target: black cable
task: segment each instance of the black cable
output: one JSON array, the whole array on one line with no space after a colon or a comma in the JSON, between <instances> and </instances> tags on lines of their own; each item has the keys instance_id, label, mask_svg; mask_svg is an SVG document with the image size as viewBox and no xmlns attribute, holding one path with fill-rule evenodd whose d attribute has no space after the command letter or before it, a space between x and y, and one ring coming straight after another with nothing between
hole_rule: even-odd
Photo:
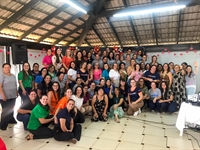
<instances>
[{"instance_id":1,"label":"black cable","mask_svg":"<svg viewBox=\"0 0 200 150\"><path fill-rule=\"evenodd\" d=\"M200 145L198 140L191 134L184 130L184 132L182 133L184 133L191 136L197 143L200 149Z\"/></svg>"}]
</instances>

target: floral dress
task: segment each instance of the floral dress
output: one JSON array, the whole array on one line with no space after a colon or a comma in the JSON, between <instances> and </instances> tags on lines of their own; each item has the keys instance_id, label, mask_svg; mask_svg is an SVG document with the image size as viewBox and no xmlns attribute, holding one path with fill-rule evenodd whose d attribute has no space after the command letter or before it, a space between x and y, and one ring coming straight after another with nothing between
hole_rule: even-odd
<instances>
[{"instance_id":1,"label":"floral dress","mask_svg":"<svg viewBox=\"0 0 200 150\"><path fill-rule=\"evenodd\" d=\"M94 106L98 115L98 120L102 121L106 121L106 120L103 116L103 114L106 104L104 99L106 98L104 96L103 100L98 100L98 96L96 96L96 100L94 104Z\"/></svg>"}]
</instances>

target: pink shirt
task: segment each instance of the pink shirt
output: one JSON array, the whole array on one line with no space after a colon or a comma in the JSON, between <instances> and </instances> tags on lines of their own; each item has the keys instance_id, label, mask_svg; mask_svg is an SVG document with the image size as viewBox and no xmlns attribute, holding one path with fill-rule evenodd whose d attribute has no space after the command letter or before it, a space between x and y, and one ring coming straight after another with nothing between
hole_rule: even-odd
<instances>
[{"instance_id":1,"label":"pink shirt","mask_svg":"<svg viewBox=\"0 0 200 150\"><path fill-rule=\"evenodd\" d=\"M141 71L139 72L133 71L130 76L134 76L134 80L137 81L142 77L143 73Z\"/></svg>"},{"instance_id":2,"label":"pink shirt","mask_svg":"<svg viewBox=\"0 0 200 150\"><path fill-rule=\"evenodd\" d=\"M96 80L100 80L101 74L102 74L102 70L100 69L98 69L98 71L93 70L93 79Z\"/></svg>"},{"instance_id":3,"label":"pink shirt","mask_svg":"<svg viewBox=\"0 0 200 150\"><path fill-rule=\"evenodd\" d=\"M46 55L46 57L45 55L42 61L42 63L48 66L52 64L52 55L50 56Z\"/></svg>"}]
</instances>

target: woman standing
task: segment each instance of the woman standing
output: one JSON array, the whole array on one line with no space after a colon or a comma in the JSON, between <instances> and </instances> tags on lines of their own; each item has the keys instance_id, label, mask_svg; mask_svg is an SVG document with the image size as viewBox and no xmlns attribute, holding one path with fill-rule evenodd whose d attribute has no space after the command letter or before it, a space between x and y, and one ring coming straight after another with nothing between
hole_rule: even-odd
<instances>
[{"instance_id":1,"label":"woman standing","mask_svg":"<svg viewBox=\"0 0 200 150\"><path fill-rule=\"evenodd\" d=\"M51 89L48 93L47 95L48 97L48 105L50 109L50 112L53 116L54 113L52 112L54 112L59 100L60 100L60 86L58 82L53 82L52 84L52 88Z\"/></svg>"},{"instance_id":2,"label":"woman standing","mask_svg":"<svg viewBox=\"0 0 200 150\"><path fill-rule=\"evenodd\" d=\"M150 65L151 67L153 65L158 66L159 63L157 61L157 56L153 55L152 58Z\"/></svg>"},{"instance_id":3,"label":"woman standing","mask_svg":"<svg viewBox=\"0 0 200 150\"><path fill-rule=\"evenodd\" d=\"M74 106L75 104L74 100L70 99L69 100L66 105L64 109L60 110L57 115L57 118L58 122L54 127L54 139L60 141L69 141L73 143L74 144L78 141L80 140L82 127L81 126L80 124L75 124L72 116L70 115L72 114L74 110Z\"/></svg>"},{"instance_id":4,"label":"woman standing","mask_svg":"<svg viewBox=\"0 0 200 150\"><path fill-rule=\"evenodd\" d=\"M74 62L74 60L71 55L71 50L69 49L67 49L65 53L65 56L63 56L62 61L63 66L67 71L70 67L70 64L73 60Z\"/></svg>"},{"instance_id":5,"label":"woman standing","mask_svg":"<svg viewBox=\"0 0 200 150\"><path fill-rule=\"evenodd\" d=\"M88 63L84 62L80 65L80 68L77 72L77 77L80 77L82 79L82 83L83 85L87 85L89 82L88 83L89 75L87 69L87 64Z\"/></svg>"},{"instance_id":6,"label":"woman standing","mask_svg":"<svg viewBox=\"0 0 200 150\"><path fill-rule=\"evenodd\" d=\"M56 70L59 70L62 66L62 60L63 56L62 53L62 49L61 48L57 48L55 52L55 54L56 55L52 56L52 63L55 67Z\"/></svg>"},{"instance_id":7,"label":"woman standing","mask_svg":"<svg viewBox=\"0 0 200 150\"><path fill-rule=\"evenodd\" d=\"M39 66L39 64L38 63L34 63L33 66L32 71L31 71L34 78L35 81L36 76L40 75Z\"/></svg>"},{"instance_id":8,"label":"woman standing","mask_svg":"<svg viewBox=\"0 0 200 150\"><path fill-rule=\"evenodd\" d=\"M158 103L156 103L158 111L159 112L168 112L172 113L176 111L177 110L177 106L176 102L173 101L173 94L171 90L165 81L162 81L161 84L161 96L162 94L160 101L159 99Z\"/></svg>"},{"instance_id":9,"label":"woman standing","mask_svg":"<svg viewBox=\"0 0 200 150\"><path fill-rule=\"evenodd\" d=\"M133 79L131 79L130 82L130 87L128 91L128 101L129 105L127 113L129 115L133 115L133 113L135 117L136 116L140 113L139 109L143 106L144 102L143 104L143 95L141 91L141 89L139 89L136 85L136 81Z\"/></svg>"},{"instance_id":10,"label":"woman standing","mask_svg":"<svg viewBox=\"0 0 200 150\"><path fill-rule=\"evenodd\" d=\"M87 63L91 63L91 65L94 59L92 57L92 53L90 52L88 52L87 57Z\"/></svg>"},{"instance_id":11,"label":"woman standing","mask_svg":"<svg viewBox=\"0 0 200 150\"><path fill-rule=\"evenodd\" d=\"M82 51L82 56L83 60L87 62L88 58L87 56L87 52L84 48Z\"/></svg>"},{"instance_id":12,"label":"woman standing","mask_svg":"<svg viewBox=\"0 0 200 150\"><path fill-rule=\"evenodd\" d=\"M39 83L41 83L44 77L44 75L45 77L48 72L47 68L42 68L40 72L41 72L41 74L35 78L35 81L34 84L35 82L34 86L36 90L37 88Z\"/></svg>"},{"instance_id":13,"label":"woman standing","mask_svg":"<svg viewBox=\"0 0 200 150\"><path fill-rule=\"evenodd\" d=\"M69 87L68 86L68 81L67 83L64 79L65 74L62 72L58 72L57 77L56 76L53 80L52 78L52 82L58 82L60 86L60 92L61 96L64 96L65 88Z\"/></svg>"},{"instance_id":14,"label":"woman standing","mask_svg":"<svg viewBox=\"0 0 200 150\"><path fill-rule=\"evenodd\" d=\"M44 57L42 61L42 65L46 68L48 68L49 65L52 65L52 50L50 49L47 50L47 55L45 56Z\"/></svg>"},{"instance_id":15,"label":"woman standing","mask_svg":"<svg viewBox=\"0 0 200 150\"><path fill-rule=\"evenodd\" d=\"M170 71L172 74L173 76L174 72L174 64L175 63L171 62L169 64Z\"/></svg>"},{"instance_id":16,"label":"woman standing","mask_svg":"<svg viewBox=\"0 0 200 150\"><path fill-rule=\"evenodd\" d=\"M99 88L97 92L97 95L94 96L92 100L92 102L93 116L92 121L93 121L97 122L98 120L103 121L107 121L107 113L108 103L108 99L107 95L104 94L104 92L103 88Z\"/></svg>"},{"instance_id":17,"label":"woman standing","mask_svg":"<svg viewBox=\"0 0 200 150\"><path fill-rule=\"evenodd\" d=\"M180 66L179 65L175 65L174 70L173 79L172 86L172 90L174 95L174 99L175 101L178 105L179 106L180 106L182 102L186 100L186 96L185 81L185 72L184 70L180 70Z\"/></svg>"},{"instance_id":18,"label":"woman standing","mask_svg":"<svg viewBox=\"0 0 200 150\"><path fill-rule=\"evenodd\" d=\"M104 65L102 73L102 78L106 79L105 80L109 79L109 65L106 63L104 63Z\"/></svg>"},{"instance_id":19,"label":"woman standing","mask_svg":"<svg viewBox=\"0 0 200 150\"><path fill-rule=\"evenodd\" d=\"M127 74L129 77L134 70L135 70L135 66L136 62L134 59L131 59L130 64L130 66L128 66L127 70Z\"/></svg>"},{"instance_id":20,"label":"woman standing","mask_svg":"<svg viewBox=\"0 0 200 150\"><path fill-rule=\"evenodd\" d=\"M112 68L112 67L115 62L114 53L112 52L111 51L108 55L108 63L110 68Z\"/></svg>"},{"instance_id":21,"label":"woman standing","mask_svg":"<svg viewBox=\"0 0 200 150\"><path fill-rule=\"evenodd\" d=\"M75 63L73 60L70 64L69 69L67 73L69 82L69 87L72 89L76 83L77 72L76 69Z\"/></svg>"},{"instance_id":22,"label":"woman standing","mask_svg":"<svg viewBox=\"0 0 200 150\"><path fill-rule=\"evenodd\" d=\"M120 78L121 78L126 81L127 79L127 73L125 68L125 64L126 63L122 62L119 64L119 68Z\"/></svg>"},{"instance_id":23,"label":"woman standing","mask_svg":"<svg viewBox=\"0 0 200 150\"><path fill-rule=\"evenodd\" d=\"M75 63L78 70L80 68L82 63L83 63L82 54L79 50L76 54L75 59Z\"/></svg>"},{"instance_id":24,"label":"woman standing","mask_svg":"<svg viewBox=\"0 0 200 150\"><path fill-rule=\"evenodd\" d=\"M19 87L19 91L18 89L19 94L21 97L23 101L28 98L28 92L29 94L31 90L34 89L34 82L32 74L30 68L30 64L25 62L23 65L23 70L18 73L18 79Z\"/></svg>"},{"instance_id":25,"label":"woman standing","mask_svg":"<svg viewBox=\"0 0 200 150\"><path fill-rule=\"evenodd\" d=\"M186 82L186 92L187 96L190 95L195 94L196 90L196 75L198 72L198 66L197 62L194 62L195 70L193 73L192 66L188 65L186 69L186 74L185 78Z\"/></svg>"},{"instance_id":26,"label":"woman standing","mask_svg":"<svg viewBox=\"0 0 200 150\"><path fill-rule=\"evenodd\" d=\"M15 75L11 74L10 69L11 71L11 65L7 63L4 63L2 66L2 72L4 72L0 74L0 103L2 107L1 120L0 125L0 129L2 130L6 130L8 125L8 123L16 123L16 122L13 116L14 108L17 95L18 95L17 90L17 86L16 79Z\"/></svg>"},{"instance_id":27,"label":"woman standing","mask_svg":"<svg viewBox=\"0 0 200 150\"><path fill-rule=\"evenodd\" d=\"M53 116L49 116L49 107L47 101L48 101L48 97L45 95L43 95L40 100L39 102L32 111L31 114L27 127L30 133L26 137L27 140L36 139L51 138L53 135L53 131L49 128L48 127L53 120L54 118Z\"/></svg>"},{"instance_id":28,"label":"woman standing","mask_svg":"<svg viewBox=\"0 0 200 150\"><path fill-rule=\"evenodd\" d=\"M91 82L92 82L93 78L93 68L91 63L88 63L87 65L87 69L89 76L89 80L88 78L89 84L88 82L89 86Z\"/></svg>"},{"instance_id":29,"label":"woman standing","mask_svg":"<svg viewBox=\"0 0 200 150\"><path fill-rule=\"evenodd\" d=\"M110 80L111 80L115 87L119 87L119 85L120 75L118 71L118 67L117 63L114 63L113 65L113 69L110 70L109 75Z\"/></svg>"},{"instance_id":30,"label":"woman standing","mask_svg":"<svg viewBox=\"0 0 200 150\"><path fill-rule=\"evenodd\" d=\"M169 87L170 88L171 88L173 77L171 71L170 73L170 68L168 64L166 63L164 63L162 68L163 68L161 72L160 71L160 76L161 80L159 81L165 81Z\"/></svg>"},{"instance_id":31,"label":"woman standing","mask_svg":"<svg viewBox=\"0 0 200 150\"><path fill-rule=\"evenodd\" d=\"M119 88L115 88L114 93L113 95L112 92L112 85L111 87L111 91L110 89L109 96L111 100L112 98L113 102L113 106L110 107L110 110L109 115L112 119L114 117L116 122L119 123L120 123L119 117L120 118L123 116L124 112L121 106L124 100L123 97L124 96L120 94L120 92Z\"/></svg>"},{"instance_id":32,"label":"woman standing","mask_svg":"<svg viewBox=\"0 0 200 150\"><path fill-rule=\"evenodd\" d=\"M131 74L128 78L130 79L128 80L133 79L137 82L138 82L138 81L142 76L143 74L141 70L140 69L140 65L138 64L135 65L135 70L133 70Z\"/></svg>"},{"instance_id":33,"label":"woman standing","mask_svg":"<svg viewBox=\"0 0 200 150\"><path fill-rule=\"evenodd\" d=\"M49 65L48 69L48 73L51 77L51 79L55 78L56 77L55 66L53 65Z\"/></svg>"},{"instance_id":34,"label":"woman standing","mask_svg":"<svg viewBox=\"0 0 200 150\"><path fill-rule=\"evenodd\" d=\"M97 63L95 63L93 71L93 78L94 82L98 85L99 83L100 78L101 80L102 75L102 71L99 67L99 64Z\"/></svg>"}]
</instances>

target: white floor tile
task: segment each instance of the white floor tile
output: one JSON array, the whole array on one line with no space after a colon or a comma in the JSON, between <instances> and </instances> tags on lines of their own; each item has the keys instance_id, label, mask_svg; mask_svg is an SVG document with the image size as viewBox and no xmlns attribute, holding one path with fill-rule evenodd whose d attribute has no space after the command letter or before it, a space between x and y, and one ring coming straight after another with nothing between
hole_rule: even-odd
<instances>
[{"instance_id":1,"label":"white floor tile","mask_svg":"<svg viewBox=\"0 0 200 150\"><path fill-rule=\"evenodd\" d=\"M16 138L11 138L5 141L4 142L7 148L8 149L12 149L22 144L27 142L28 141Z\"/></svg>"},{"instance_id":2,"label":"white floor tile","mask_svg":"<svg viewBox=\"0 0 200 150\"><path fill-rule=\"evenodd\" d=\"M60 150L64 150L68 147L66 146L53 143L47 143L47 144L43 146L38 150L55 150L55 148Z\"/></svg>"},{"instance_id":3,"label":"white floor tile","mask_svg":"<svg viewBox=\"0 0 200 150\"><path fill-rule=\"evenodd\" d=\"M130 142L126 142L122 141L123 142L120 142L116 149L117 150L141 150L143 147L143 145Z\"/></svg>"},{"instance_id":4,"label":"white floor tile","mask_svg":"<svg viewBox=\"0 0 200 150\"><path fill-rule=\"evenodd\" d=\"M104 131L100 130L99 130L87 128L88 129L85 129L82 133L82 135L87 137L96 138L100 136L100 134Z\"/></svg>"},{"instance_id":5,"label":"white floor tile","mask_svg":"<svg viewBox=\"0 0 200 150\"><path fill-rule=\"evenodd\" d=\"M191 141L186 139L182 139L172 138L168 137L167 140L167 146L179 149L193 149L192 142Z\"/></svg>"},{"instance_id":6,"label":"white floor tile","mask_svg":"<svg viewBox=\"0 0 200 150\"><path fill-rule=\"evenodd\" d=\"M129 142L138 143L136 144L141 144L144 137L141 133L141 135L137 134L128 133L124 133L120 139L122 141Z\"/></svg>"},{"instance_id":7,"label":"white floor tile","mask_svg":"<svg viewBox=\"0 0 200 150\"><path fill-rule=\"evenodd\" d=\"M28 141L24 142L26 143L21 144L13 149L16 150L35 150L40 148L44 146L45 145L47 144L43 142L39 142L34 140L30 140Z\"/></svg>"},{"instance_id":8,"label":"white floor tile","mask_svg":"<svg viewBox=\"0 0 200 150\"><path fill-rule=\"evenodd\" d=\"M101 130L106 129L104 128L108 125L107 122L93 122L93 123L87 126L87 128L96 129Z\"/></svg>"},{"instance_id":9,"label":"white floor tile","mask_svg":"<svg viewBox=\"0 0 200 150\"><path fill-rule=\"evenodd\" d=\"M155 136L151 135L145 135L143 140L142 143L144 143L145 146L146 144L156 146L165 148L167 146L166 142L166 138L162 137Z\"/></svg>"},{"instance_id":10,"label":"white floor tile","mask_svg":"<svg viewBox=\"0 0 200 150\"><path fill-rule=\"evenodd\" d=\"M101 139L111 140L118 141L121 137L123 133L119 132L111 131L106 131L102 132L102 134L98 137Z\"/></svg>"},{"instance_id":11,"label":"white floor tile","mask_svg":"<svg viewBox=\"0 0 200 150\"><path fill-rule=\"evenodd\" d=\"M116 149L117 145L118 147L119 142L117 141L113 141L104 139L101 139L97 140L94 144L93 146L92 144L92 150L93 148L95 149L106 150L104 149L108 150L111 150Z\"/></svg>"},{"instance_id":12,"label":"white floor tile","mask_svg":"<svg viewBox=\"0 0 200 150\"><path fill-rule=\"evenodd\" d=\"M83 148L91 148L91 146L98 140L95 138L91 138L83 136L82 136L80 141L75 144L74 146L77 146Z\"/></svg>"}]
</instances>

